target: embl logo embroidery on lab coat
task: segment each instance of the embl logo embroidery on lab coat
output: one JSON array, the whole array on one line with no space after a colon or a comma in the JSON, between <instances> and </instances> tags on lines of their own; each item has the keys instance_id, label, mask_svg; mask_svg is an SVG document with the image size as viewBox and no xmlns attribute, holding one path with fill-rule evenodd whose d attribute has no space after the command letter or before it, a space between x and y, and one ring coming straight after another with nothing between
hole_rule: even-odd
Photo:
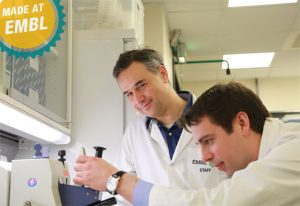
<instances>
[{"instance_id":1,"label":"embl logo embroidery on lab coat","mask_svg":"<svg viewBox=\"0 0 300 206\"><path fill-rule=\"evenodd\" d=\"M210 165L206 163L201 160L199 160L193 159L192 162L193 165L198 166L199 166L199 171L202 172L210 172L212 168L212 166L210 166Z\"/></svg>"}]
</instances>

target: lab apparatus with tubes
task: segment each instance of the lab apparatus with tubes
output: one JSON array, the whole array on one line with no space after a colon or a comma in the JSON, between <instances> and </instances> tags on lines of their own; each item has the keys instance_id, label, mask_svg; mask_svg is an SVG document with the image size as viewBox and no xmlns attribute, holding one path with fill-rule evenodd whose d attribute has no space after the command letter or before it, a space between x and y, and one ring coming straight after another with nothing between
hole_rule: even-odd
<instances>
[{"instance_id":1,"label":"lab apparatus with tubes","mask_svg":"<svg viewBox=\"0 0 300 206\"><path fill-rule=\"evenodd\" d=\"M100 205L115 205L115 200L108 198L102 198L102 194L84 186L73 185L72 180L74 174L73 163L79 154L78 147L85 146L87 154L94 154L93 146L100 145L107 148L103 158L112 163L121 145L121 139L126 125L136 114L126 102L115 80L112 76L112 69L119 55L125 51L143 47L144 35L143 31L144 27L143 23L144 17L142 4L140 0L115 0L95 1L96 6L92 6L96 13L92 20L87 18L92 12L84 13L88 5L83 1L62 0L68 3L68 9L73 8L72 15L66 14L66 25L72 22L73 29L65 27L66 31L62 36L62 40L57 42L57 46L45 54L47 58L31 59L25 60L26 65L30 71L44 71L45 81L51 80L50 89L46 85L43 93L38 93L29 85L31 95L27 98L19 94L16 99L8 98L17 96L10 89L6 89L5 85L13 85L13 77L7 68L18 63L12 64L7 63L10 59L8 55L0 55L0 168L0 206L28 205L37 206ZM41 131L45 124L50 130L46 132L30 134L24 130L7 124L8 118L3 118L2 108L15 111L22 116L23 129L28 117L38 123L34 128L34 132ZM40 105L35 102L41 99L46 99L45 104L50 105L49 110L53 111L52 105L64 106L64 109L56 108L53 113L66 114L62 120L52 113L44 112L44 108L40 109ZM63 61L70 66L70 71L62 73L65 67L58 64L44 64L50 57L54 62ZM103 12L123 14L117 18L107 19ZM71 92L60 89L61 85L68 87L71 85ZM66 34L73 45L65 45ZM59 157L56 151L66 151L65 158L61 152ZM9 115L11 122L15 123L13 115ZM4 79L9 76L10 83ZM62 96L57 97L56 92ZM63 45L65 50L60 50ZM35 84L34 80L29 82ZM54 139L54 134L58 134Z\"/></svg>"},{"instance_id":2,"label":"lab apparatus with tubes","mask_svg":"<svg viewBox=\"0 0 300 206\"><path fill-rule=\"evenodd\" d=\"M113 197L101 200L101 194L97 191L81 185L71 185L68 167L65 161L65 150L60 150L58 154L60 158L56 160L47 158L38 158L14 160L10 163L4 161L0 161L0 180L1 182L0 205L7 206L23 205L26 206L36 206L40 205L47 206L68 206L81 205L79 206L98 205L108 206L117 204L115 197ZM95 155L101 158L102 156L103 147L95 147L96 151Z\"/></svg>"}]
</instances>

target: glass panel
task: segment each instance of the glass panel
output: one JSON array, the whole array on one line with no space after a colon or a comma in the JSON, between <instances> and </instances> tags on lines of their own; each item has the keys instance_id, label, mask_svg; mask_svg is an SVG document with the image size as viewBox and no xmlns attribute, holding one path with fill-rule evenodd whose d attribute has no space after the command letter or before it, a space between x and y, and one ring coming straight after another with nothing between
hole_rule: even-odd
<instances>
[{"instance_id":1,"label":"glass panel","mask_svg":"<svg viewBox=\"0 0 300 206\"><path fill-rule=\"evenodd\" d=\"M46 116L61 124L68 121L67 107L68 103L68 57L69 59L68 50L69 43L68 26L68 0L62 0L60 4L64 6L65 19L64 17L65 24L63 28L64 32L60 35L61 39L56 42L56 46L51 48L50 52L46 52L41 56L37 56L33 58L24 59L23 57L17 58L0 53L0 67L1 71L0 76L0 86L1 92L7 94L18 101L24 104Z\"/></svg>"}]
</instances>

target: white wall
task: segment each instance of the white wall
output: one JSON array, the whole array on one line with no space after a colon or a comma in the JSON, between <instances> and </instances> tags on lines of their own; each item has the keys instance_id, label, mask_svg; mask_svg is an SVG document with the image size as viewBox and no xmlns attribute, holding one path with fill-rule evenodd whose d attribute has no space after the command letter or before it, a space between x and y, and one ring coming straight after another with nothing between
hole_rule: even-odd
<instances>
[{"instance_id":1,"label":"white wall","mask_svg":"<svg viewBox=\"0 0 300 206\"><path fill-rule=\"evenodd\" d=\"M260 79L258 85L259 95L264 103L265 103L270 111L300 111L300 77L292 77L288 78L284 78Z\"/></svg>"},{"instance_id":2,"label":"white wall","mask_svg":"<svg viewBox=\"0 0 300 206\"><path fill-rule=\"evenodd\" d=\"M234 80L243 84L248 87L256 93L261 99L268 109L270 111L300 111L300 77L291 77L287 78L286 77L282 78L264 78L256 80L254 79L250 79ZM192 92L197 96L198 96L217 82L215 81L208 81L204 82L184 82L182 90L188 90Z\"/></svg>"},{"instance_id":3,"label":"white wall","mask_svg":"<svg viewBox=\"0 0 300 206\"><path fill-rule=\"evenodd\" d=\"M202 82L182 82L182 90L185 90L190 91L197 97L199 96L209 88L213 86L214 84L219 83L225 83L229 81L218 81L220 82L214 81L204 81ZM255 81L250 79L246 79L244 80L240 80L239 82L243 84L249 88L256 93L256 90Z\"/></svg>"},{"instance_id":4,"label":"white wall","mask_svg":"<svg viewBox=\"0 0 300 206\"><path fill-rule=\"evenodd\" d=\"M163 57L165 66L167 68L169 76L170 83L173 85L172 53L171 50L169 42L169 33L168 24L165 11L164 5L161 3L150 3L148 4L144 4L145 20L145 47L149 47L156 50L160 52Z\"/></svg>"}]
</instances>

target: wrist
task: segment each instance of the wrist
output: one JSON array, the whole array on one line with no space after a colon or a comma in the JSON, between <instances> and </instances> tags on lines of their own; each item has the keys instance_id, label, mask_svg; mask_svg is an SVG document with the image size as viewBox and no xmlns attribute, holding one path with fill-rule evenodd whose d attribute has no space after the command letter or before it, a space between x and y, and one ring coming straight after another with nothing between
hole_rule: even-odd
<instances>
[{"instance_id":1,"label":"wrist","mask_svg":"<svg viewBox=\"0 0 300 206\"><path fill-rule=\"evenodd\" d=\"M124 197L126 199L130 202L132 202L133 197L133 193L136 185L138 181L138 178L136 176L126 173L120 178L119 183L117 189L117 193Z\"/></svg>"},{"instance_id":2,"label":"wrist","mask_svg":"<svg viewBox=\"0 0 300 206\"><path fill-rule=\"evenodd\" d=\"M112 175L109 177L108 178L106 184L106 189L110 194L115 195L117 194L117 189L119 185L121 177L127 172L122 171L118 171L116 172Z\"/></svg>"}]
</instances>

